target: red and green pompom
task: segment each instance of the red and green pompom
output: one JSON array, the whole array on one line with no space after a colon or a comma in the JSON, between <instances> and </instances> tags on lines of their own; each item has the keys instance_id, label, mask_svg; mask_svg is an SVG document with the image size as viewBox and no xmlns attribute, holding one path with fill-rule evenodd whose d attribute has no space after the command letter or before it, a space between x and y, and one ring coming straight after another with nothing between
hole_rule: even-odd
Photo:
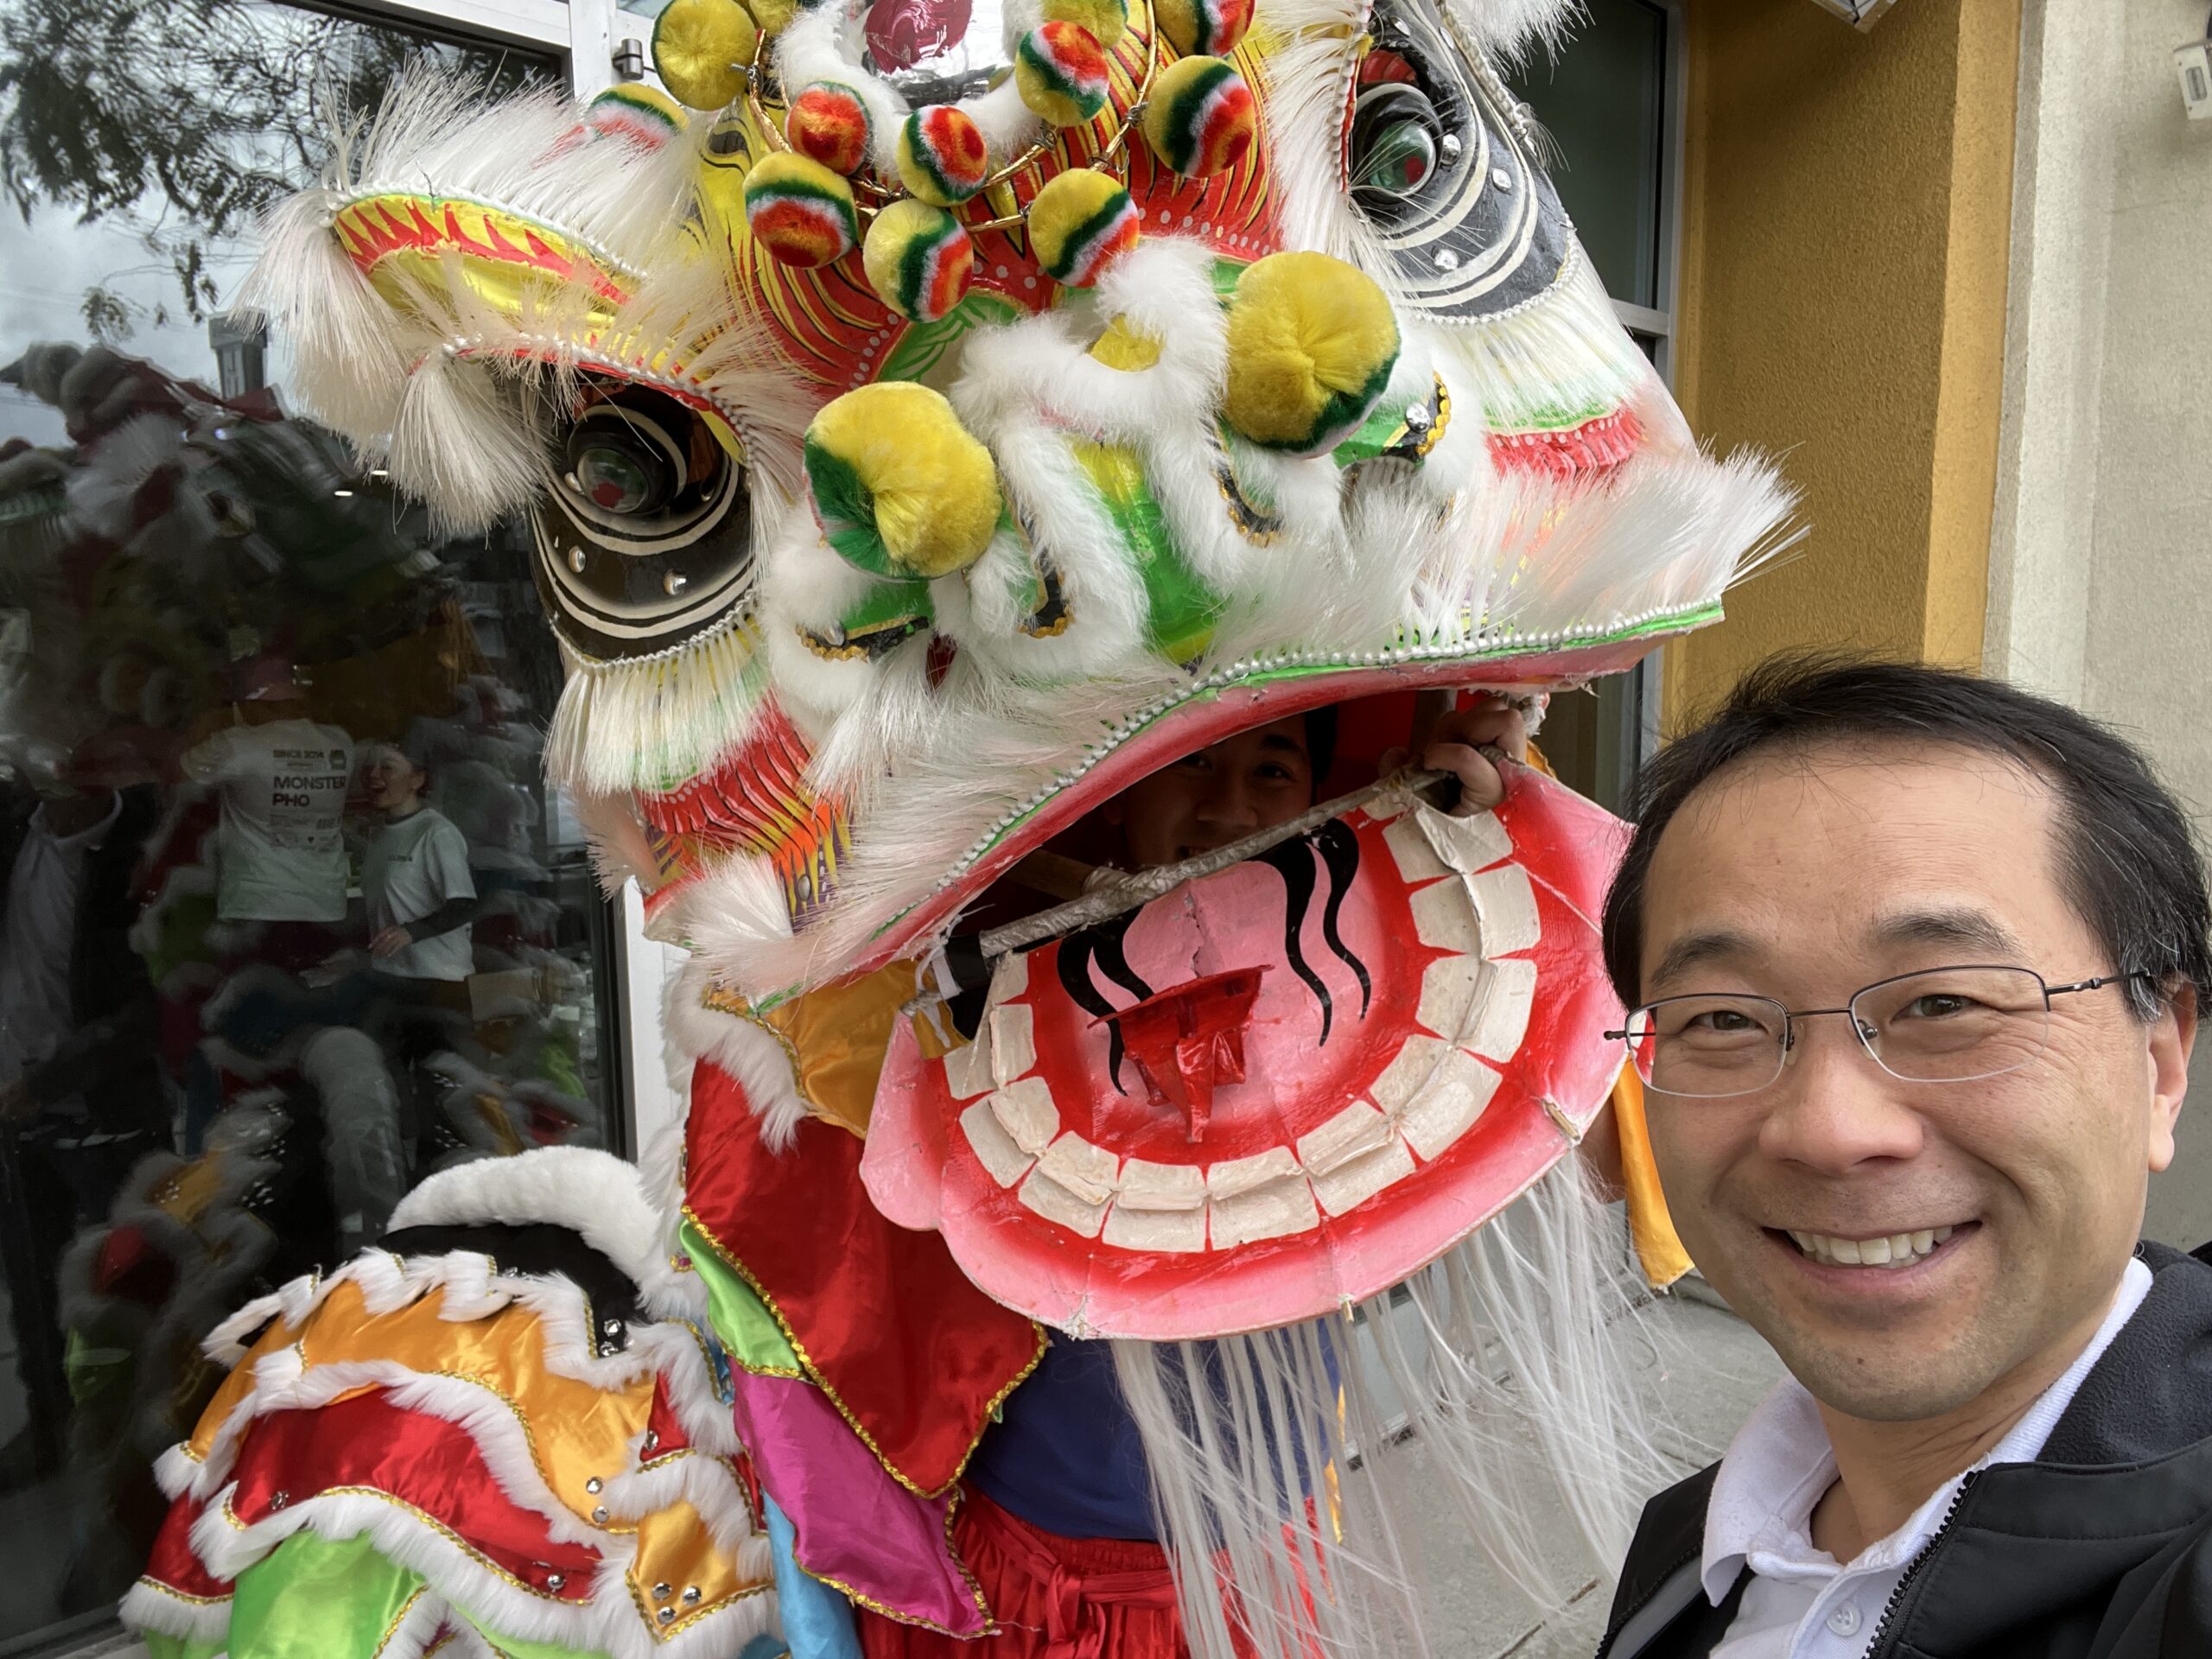
<instances>
[{"instance_id":1,"label":"red and green pompom","mask_svg":"<svg viewBox=\"0 0 2212 1659\"><path fill-rule=\"evenodd\" d=\"M877 214L862 244L864 270L873 289L887 305L912 321L937 321L954 308L966 295L973 276L975 249L967 230L945 210L910 197L890 203Z\"/></svg>"},{"instance_id":2,"label":"red and green pompom","mask_svg":"<svg viewBox=\"0 0 2212 1659\"><path fill-rule=\"evenodd\" d=\"M1154 21L1180 58L1201 55L1223 56L1234 50L1249 29L1254 16L1254 0L1154 0Z\"/></svg>"},{"instance_id":3,"label":"red and green pompom","mask_svg":"<svg viewBox=\"0 0 2212 1659\"><path fill-rule=\"evenodd\" d=\"M872 124L868 106L854 87L825 79L808 84L791 102L785 118L785 134L793 149L838 174L849 175L855 172L867 157L872 137Z\"/></svg>"},{"instance_id":4,"label":"red and green pompom","mask_svg":"<svg viewBox=\"0 0 2212 1659\"><path fill-rule=\"evenodd\" d=\"M1041 188L1029 206L1027 219L1032 250L1040 267L1054 279L1071 287L1086 288L1094 284L1116 259L1135 245L1140 237L1141 216L1126 190L1111 175L1092 169L1073 169L1058 174Z\"/></svg>"},{"instance_id":5,"label":"red and green pompom","mask_svg":"<svg viewBox=\"0 0 2212 1659\"><path fill-rule=\"evenodd\" d=\"M1052 127L1071 127L1086 124L1105 106L1109 88L1109 65L1106 53L1091 32L1070 22L1047 22L1025 34L1016 50L1014 74L1020 98L1028 108Z\"/></svg>"},{"instance_id":6,"label":"red and green pompom","mask_svg":"<svg viewBox=\"0 0 2212 1659\"><path fill-rule=\"evenodd\" d=\"M684 130L689 118L681 105L664 92L645 83L626 83L604 90L591 99L585 112L584 124L594 136L618 139L641 151L657 151Z\"/></svg>"},{"instance_id":7,"label":"red and green pompom","mask_svg":"<svg viewBox=\"0 0 2212 1659\"><path fill-rule=\"evenodd\" d=\"M897 164L901 181L912 195L939 207L951 207L973 197L982 187L989 173L988 149L982 134L972 118L953 105L930 105L912 113L902 126L897 149Z\"/></svg>"},{"instance_id":8,"label":"red and green pompom","mask_svg":"<svg viewBox=\"0 0 2212 1659\"><path fill-rule=\"evenodd\" d=\"M1086 30L1103 50L1109 52L1120 42L1128 27L1128 0L1043 0L1042 13L1045 21L1071 22Z\"/></svg>"},{"instance_id":9,"label":"red and green pompom","mask_svg":"<svg viewBox=\"0 0 2212 1659\"><path fill-rule=\"evenodd\" d=\"M1258 111L1249 85L1232 66L1217 56L1184 57L1160 73L1141 118L1142 132L1157 157L1179 174L1194 177L1211 176L1235 164L1247 151L1258 134Z\"/></svg>"},{"instance_id":10,"label":"red and green pompom","mask_svg":"<svg viewBox=\"0 0 2212 1659\"><path fill-rule=\"evenodd\" d=\"M747 175L744 188L745 213L752 236L772 256L784 263L808 269L829 264L851 251L858 239L856 207L851 187L846 180L817 162L788 150L764 157Z\"/></svg>"}]
</instances>

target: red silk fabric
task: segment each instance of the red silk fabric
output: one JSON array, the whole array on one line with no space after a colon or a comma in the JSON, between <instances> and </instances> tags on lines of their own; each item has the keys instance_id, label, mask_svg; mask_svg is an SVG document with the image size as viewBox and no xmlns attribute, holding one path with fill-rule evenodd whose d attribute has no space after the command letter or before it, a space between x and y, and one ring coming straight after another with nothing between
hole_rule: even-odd
<instances>
[{"instance_id":1,"label":"red silk fabric","mask_svg":"<svg viewBox=\"0 0 2212 1659\"><path fill-rule=\"evenodd\" d=\"M865 1659L975 1659L979 1651L992 1659L1188 1659L1165 1552L1148 1541L1066 1539L1028 1525L970 1487L955 1519L954 1542L981 1586L999 1628L982 1646L861 1611L858 1628Z\"/></svg>"},{"instance_id":2,"label":"red silk fabric","mask_svg":"<svg viewBox=\"0 0 2212 1659\"><path fill-rule=\"evenodd\" d=\"M442 1419L393 1407L381 1391L372 1391L310 1411L280 1411L259 1419L248 1434L234 1469L233 1514L250 1525L331 1490L344 1489L373 1503L392 1503L434 1518L494 1570L551 1600L588 1600L601 1560L596 1551L551 1538L544 1518L507 1498L466 1430ZM557 1591L550 1581L556 1574L564 1580Z\"/></svg>"},{"instance_id":3,"label":"red silk fabric","mask_svg":"<svg viewBox=\"0 0 2212 1659\"><path fill-rule=\"evenodd\" d=\"M1034 1365L1042 1341L1030 1320L993 1302L963 1276L938 1234L906 1231L884 1218L871 1204L859 1176L862 1141L847 1131L810 1117L785 1153L767 1152L741 1086L710 1061L696 1069L688 1128L686 1206L697 1223L772 1306L812 1375L898 1477L927 1496L945 1491L957 1477L998 1401Z\"/></svg>"}]
</instances>

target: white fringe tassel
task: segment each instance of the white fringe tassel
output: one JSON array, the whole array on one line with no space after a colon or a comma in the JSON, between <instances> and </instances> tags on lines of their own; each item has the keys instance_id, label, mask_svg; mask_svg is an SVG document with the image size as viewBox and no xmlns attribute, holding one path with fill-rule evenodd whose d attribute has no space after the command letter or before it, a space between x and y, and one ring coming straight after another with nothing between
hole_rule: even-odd
<instances>
[{"instance_id":1,"label":"white fringe tassel","mask_svg":"<svg viewBox=\"0 0 2212 1659\"><path fill-rule=\"evenodd\" d=\"M544 759L548 775L556 784L582 793L660 792L709 773L747 735L759 698L748 677L758 636L751 624L733 615L702 635L648 658L602 661L586 658L563 645L568 677L549 730Z\"/></svg>"},{"instance_id":2,"label":"white fringe tassel","mask_svg":"<svg viewBox=\"0 0 2212 1659\"><path fill-rule=\"evenodd\" d=\"M1630 1357L1645 1343L1617 1270L1618 1244L1574 1159L1557 1166L1509 1211L1403 1285L1340 1318L1208 1344L1116 1343L1116 1376L1144 1440L1160 1530L1176 1573L1184 1623L1197 1659L1236 1659L1241 1642L1268 1659L1318 1655L1337 1659L1432 1651L1422 1614L1423 1554L1450 1565L1474 1548L1547 1613L1616 1572L1642 1503L1669 1475L1645 1430ZM1433 1522L1446 1495L1459 1526L1439 1537Z\"/></svg>"}]
</instances>

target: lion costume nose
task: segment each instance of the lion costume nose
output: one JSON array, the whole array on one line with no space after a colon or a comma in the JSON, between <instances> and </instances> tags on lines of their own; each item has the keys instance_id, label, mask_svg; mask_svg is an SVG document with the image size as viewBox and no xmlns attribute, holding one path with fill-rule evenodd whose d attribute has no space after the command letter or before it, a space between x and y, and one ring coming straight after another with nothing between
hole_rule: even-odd
<instances>
[{"instance_id":1,"label":"lion costume nose","mask_svg":"<svg viewBox=\"0 0 2212 1659\"><path fill-rule=\"evenodd\" d=\"M1096 1022L1118 1027L1128 1052L1140 1065L1154 1104L1176 1106L1187 1119L1186 1140L1193 1145L1203 1142L1217 1084L1245 1081L1244 1033L1268 964L1196 978L1165 990Z\"/></svg>"}]
</instances>

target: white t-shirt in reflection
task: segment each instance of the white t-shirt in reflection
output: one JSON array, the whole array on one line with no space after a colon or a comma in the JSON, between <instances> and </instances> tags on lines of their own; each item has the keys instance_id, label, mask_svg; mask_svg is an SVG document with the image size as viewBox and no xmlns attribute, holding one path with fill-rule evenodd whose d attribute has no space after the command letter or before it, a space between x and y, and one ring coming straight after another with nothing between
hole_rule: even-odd
<instances>
[{"instance_id":1,"label":"white t-shirt in reflection","mask_svg":"<svg viewBox=\"0 0 2212 1659\"><path fill-rule=\"evenodd\" d=\"M302 719L286 719L259 725L238 725L218 732L188 753L181 763L188 776L217 789L221 810L218 836L218 915L223 920L340 922L346 914L347 860L341 826L353 762L353 739L341 728Z\"/></svg>"}]
</instances>

